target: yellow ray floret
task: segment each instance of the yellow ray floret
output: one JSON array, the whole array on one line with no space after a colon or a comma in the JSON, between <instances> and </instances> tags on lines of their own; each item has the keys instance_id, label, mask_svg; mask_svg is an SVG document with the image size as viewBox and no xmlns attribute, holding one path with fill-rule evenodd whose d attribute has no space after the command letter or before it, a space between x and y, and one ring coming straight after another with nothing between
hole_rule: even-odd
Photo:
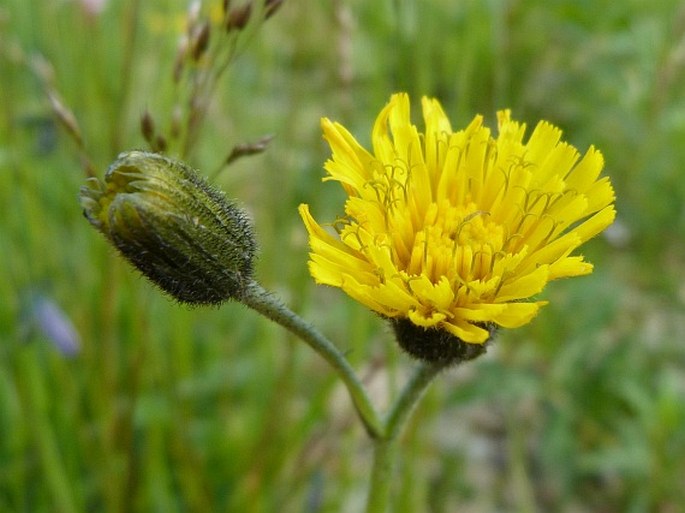
<instances>
[{"instance_id":1,"label":"yellow ray floret","mask_svg":"<svg viewBox=\"0 0 685 513\"><path fill-rule=\"evenodd\" d=\"M299 210L310 237L310 272L318 283L339 287L355 299L387 318L407 319L419 327L445 330L467 343L483 343L490 337L489 326L517 327L529 322L546 302L533 300L551 280L590 273L593 266L572 252L614 222L614 192L608 179L599 177L604 162L601 153L592 146L584 155L561 139L562 131L546 122L539 122L526 142L526 125L512 120L509 110L498 112L498 136L494 137L479 115L463 130L455 132L438 101L422 98L424 133L411 123L409 96L395 93L379 115L372 130L372 153L363 148L341 124L322 119L323 133L333 152L326 164L327 179L340 182L348 195L344 217L330 231L318 224L305 204Z\"/></svg>"}]
</instances>

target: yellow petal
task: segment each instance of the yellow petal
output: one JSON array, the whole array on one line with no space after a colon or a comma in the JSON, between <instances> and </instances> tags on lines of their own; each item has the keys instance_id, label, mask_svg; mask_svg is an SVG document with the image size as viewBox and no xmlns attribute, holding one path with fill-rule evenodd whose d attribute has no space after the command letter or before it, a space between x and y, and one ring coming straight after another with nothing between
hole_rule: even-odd
<instances>
[{"instance_id":1,"label":"yellow petal","mask_svg":"<svg viewBox=\"0 0 685 513\"><path fill-rule=\"evenodd\" d=\"M444 322L440 325L449 332L457 337L461 340L468 343L476 343L481 344L485 342L490 338L490 334L488 330L467 322Z\"/></svg>"},{"instance_id":2,"label":"yellow petal","mask_svg":"<svg viewBox=\"0 0 685 513\"><path fill-rule=\"evenodd\" d=\"M421 313L417 310L413 309L408 311L408 317L415 325L421 326L425 328L429 328L434 327L439 324L446 318L445 314L438 312L433 312L428 316Z\"/></svg>"},{"instance_id":3,"label":"yellow petal","mask_svg":"<svg viewBox=\"0 0 685 513\"><path fill-rule=\"evenodd\" d=\"M497 302L503 302L522 299L530 297L541 292L549 280L550 269L548 265L541 265L531 273L507 280L505 285L502 285L497 292Z\"/></svg>"},{"instance_id":4,"label":"yellow petal","mask_svg":"<svg viewBox=\"0 0 685 513\"><path fill-rule=\"evenodd\" d=\"M507 303L504 310L493 318L493 322L505 328L516 328L524 325L530 322L537 314L541 306L544 306L548 302L542 301L532 303Z\"/></svg>"}]
</instances>

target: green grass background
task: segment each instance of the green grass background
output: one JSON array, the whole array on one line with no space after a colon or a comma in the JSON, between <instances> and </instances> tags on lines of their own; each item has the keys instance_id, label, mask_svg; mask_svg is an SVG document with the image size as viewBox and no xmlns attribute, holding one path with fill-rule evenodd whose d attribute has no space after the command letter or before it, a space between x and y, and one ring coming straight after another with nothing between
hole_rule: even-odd
<instances>
[{"instance_id":1,"label":"green grass background","mask_svg":"<svg viewBox=\"0 0 685 513\"><path fill-rule=\"evenodd\" d=\"M314 286L307 272L307 239L295 206L307 201L319 219L333 219L344 201L338 186L320 183L327 152L320 135L319 117L340 120L366 144L373 119L393 91L439 97L457 128L481 112L492 124L496 110L509 107L530 126L544 118L564 129L566 139L583 150L593 143L602 150L617 194L618 225L583 248L596 267L592 276L552 284L543 296L551 302L530 326L504 333L486 357L439 377L405 432L394 487L394 512L685 512L685 75L685 5L675 0L395 0L289 0L252 38L222 81L191 164L210 173L234 145L272 133L277 136L265 154L240 160L216 180L253 215L261 249L256 275L345 350L380 404L387 404L413 365L397 348L379 319L338 291ZM76 0L5 0L0 13L0 512L358 512L363 506L370 469L370 446L346 395L325 364L307 348L237 303L217 309L187 309L172 303L128 267L82 217L76 194L85 177L74 142L54 123L46 95L26 61L40 54L54 67L54 86L81 124L86 148L101 175L120 150L145 147L137 125L145 108L163 125L173 110L172 65L186 9L185 1L110 0L99 17L89 17ZM30 297L52 300L73 323L81 337L81 354L69 359L31 322Z\"/></svg>"}]
</instances>

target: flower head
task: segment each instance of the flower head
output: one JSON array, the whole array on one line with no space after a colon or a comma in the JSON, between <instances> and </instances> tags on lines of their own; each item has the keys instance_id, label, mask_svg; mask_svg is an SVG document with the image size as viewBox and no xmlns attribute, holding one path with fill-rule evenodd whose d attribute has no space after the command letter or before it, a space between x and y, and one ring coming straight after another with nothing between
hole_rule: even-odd
<instances>
[{"instance_id":1,"label":"flower head","mask_svg":"<svg viewBox=\"0 0 685 513\"><path fill-rule=\"evenodd\" d=\"M539 123L525 141L526 126L511 119L509 110L498 112L498 136L494 137L479 115L464 129L455 132L437 100L422 98L425 132L421 132L411 121L408 95L395 94L378 116L372 134L373 152L366 151L342 125L323 118L321 127L333 153L325 166L329 179L340 182L348 196L344 215L334 223L335 236L314 220L307 205L300 205L300 213L310 236L310 272L318 283L334 286L393 322L400 344L413 355L430 360L442 360L444 351L431 346L431 340L449 349L451 344L463 359L464 344L483 345L497 327L514 328L528 323L546 302L533 299L551 280L590 273L593 266L572 252L612 223L615 216L614 193L608 178L598 178L603 166L602 154L592 146L582 157L575 148L561 140L561 130L544 121Z\"/></svg>"},{"instance_id":2,"label":"flower head","mask_svg":"<svg viewBox=\"0 0 685 513\"><path fill-rule=\"evenodd\" d=\"M131 151L120 155L107 171L104 182L94 178L89 179L87 186L82 187L80 197L86 218L120 251L123 256L163 290L179 301L192 304L217 304L229 299L239 299L251 279L256 245L250 221L245 213L185 164L154 153Z\"/></svg>"}]
</instances>

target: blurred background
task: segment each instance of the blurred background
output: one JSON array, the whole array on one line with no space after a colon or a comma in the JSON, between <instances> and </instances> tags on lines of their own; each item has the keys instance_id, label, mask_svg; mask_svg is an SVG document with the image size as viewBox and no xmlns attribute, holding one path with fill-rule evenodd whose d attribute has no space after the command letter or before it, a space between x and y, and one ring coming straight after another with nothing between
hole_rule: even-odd
<instances>
[{"instance_id":1,"label":"blurred background","mask_svg":"<svg viewBox=\"0 0 685 513\"><path fill-rule=\"evenodd\" d=\"M209 19L209 51L228 56L226 72L211 87L212 99L190 152L168 136L169 154L182 154L252 214L261 247L257 276L345 351L381 406L394 396L414 364L396 348L386 325L339 291L315 286L307 271L307 238L295 207L307 201L318 219L334 219L344 200L339 186L320 183L327 152L318 123L323 115L342 122L366 145L374 118L394 91L409 91L416 107L421 94L438 97L457 128L481 112L493 127L497 109L508 108L530 127L543 118L564 129L566 139L583 151L592 143L602 151L617 194L618 220L607 232L582 248L596 269L591 276L551 284L543 296L551 302L528 327L502 333L487 355L438 378L405 432L394 487L394 512L685 512L685 4L675 0L380 0L287 0L262 24L254 22L222 36L222 0L207 0L195 12L182 0L3 0L0 11L0 512L358 512L364 506L371 448L343 389L323 362L306 347L239 304L228 304L220 309L190 309L174 304L128 267L81 215L77 192L89 172L101 176L120 150L150 147L141 133L141 118L146 111L160 134L172 134L180 115L188 113L188 82L210 67L198 46L179 79L179 43L193 21ZM275 136L265 152L222 167L233 146L256 141L271 133Z\"/></svg>"}]
</instances>

